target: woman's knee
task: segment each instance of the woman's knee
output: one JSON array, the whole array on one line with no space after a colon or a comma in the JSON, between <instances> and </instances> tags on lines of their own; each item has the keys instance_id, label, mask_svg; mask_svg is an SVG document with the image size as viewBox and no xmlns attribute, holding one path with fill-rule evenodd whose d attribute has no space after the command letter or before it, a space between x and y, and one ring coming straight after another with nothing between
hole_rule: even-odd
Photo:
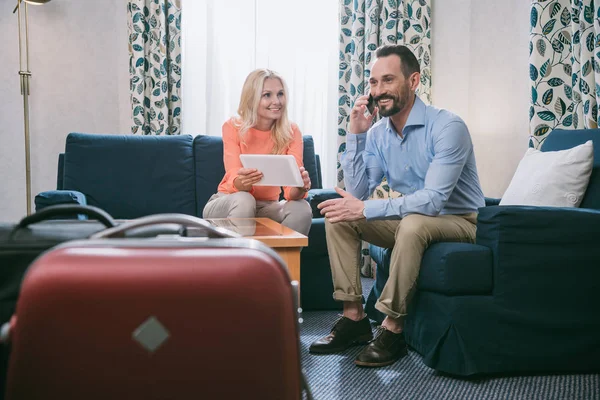
<instances>
[{"instance_id":1,"label":"woman's knee","mask_svg":"<svg viewBox=\"0 0 600 400\"><path fill-rule=\"evenodd\" d=\"M253 195L247 192L237 192L232 194L228 195L230 202L229 217L234 218L251 218L255 217L256 211L256 201Z\"/></svg>"},{"instance_id":2,"label":"woman's knee","mask_svg":"<svg viewBox=\"0 0 600 400\"><path fill-rule=\"evenodd\" d=\"M294 201L287 201L283 208L284 208L284 218L282 224L289 227L294 230L305 235L309 232L312 221L312 211L307 201L303 200L298 200Z\"/></svg>"},{"instance_id":3,"label":"woman's knee","mask_svg":"<svg viewBox=\"0 0 600 400\"><path fill-rule=\"evenodd\" d=\"M312 210L309 203L305 200L296 200L288 201L287 200L283 208L284 216L292 214L298 215L299 217L308 219L312 219Z\"/></svg>"},{"instance_id":4,"label":"woman's knee","mask_svg":"<svg viewBox=\"0 0 600 400\"><path fill-rule=\"evenodd\" d=\"M203 218L251 218L255 216L256 208L256 202L253 196L247 192L238 192L231 194L219 194L219 197L213 199L208 202L203 211Z\"/></svg>"}]
</instances>

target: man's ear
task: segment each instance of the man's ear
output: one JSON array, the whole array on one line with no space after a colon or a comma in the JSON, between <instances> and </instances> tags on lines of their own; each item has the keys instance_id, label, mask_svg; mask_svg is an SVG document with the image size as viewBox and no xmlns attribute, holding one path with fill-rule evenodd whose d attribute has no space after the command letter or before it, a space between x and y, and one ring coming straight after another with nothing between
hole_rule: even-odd
<instances>
[{"instance_id":1,"label":"man's ear","mask_svg":"<svg viewBox=\"0 0 600 400\"><path fill-rule=\"evenodd\" d=\"M420 73L418 72L414 72L409 78L409 79L411 90L416 91L420 83Z\"/></svg>"}]
</instances>

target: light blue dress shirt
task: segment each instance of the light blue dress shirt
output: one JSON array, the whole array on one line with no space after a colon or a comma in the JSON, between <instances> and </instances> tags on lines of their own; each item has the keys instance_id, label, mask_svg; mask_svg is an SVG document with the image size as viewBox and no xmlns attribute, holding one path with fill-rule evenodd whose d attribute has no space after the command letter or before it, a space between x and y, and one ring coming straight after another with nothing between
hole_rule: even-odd
<instances>
[{"instance_id":1,"label":"light blue dress shirt","mask_svg":"<svg viewBox=\"0 0 600 400\"><path fill-rule=\"evenodd\" d=\"M460 117L448 111L425 105L416 95L415 102L400 137L388 117L383 118L371 127L367 133L346 135L346 151L341 155L341 163L344 173L346 190L354 196L365 201L365 216L369 219L398 219L410 214L434 216L441 214L464 214L474 212L485 204L477 172L472 142L467 126ZM390 187L405 196L393 199L366 200L385 176Z\"/></svg>"}]
</instances>

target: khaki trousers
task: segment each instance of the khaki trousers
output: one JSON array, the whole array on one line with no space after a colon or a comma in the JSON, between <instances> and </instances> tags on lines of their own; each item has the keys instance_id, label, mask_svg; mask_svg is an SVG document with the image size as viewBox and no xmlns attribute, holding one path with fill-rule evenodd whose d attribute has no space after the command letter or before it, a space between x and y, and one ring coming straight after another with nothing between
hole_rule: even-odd
<instances>
[{"instance_id":1,"label":"khaki trousers","mask_svg":"<svg viewBox=\"0 0 600 400\"><path fill-rule=\"evenodd\" d=\"M393 248L390 264L389 278L375 306L381 312L393 318L398 319L406 315L407 306L419 273L422 257L425 250L431 243L443 241L464 242L474 242L475 238L477 213L460 215L442 215L434 217L417 214L410 215L400 220L379 220L369 221L365 219L349 222L325 223L327 243L334 285L334 299L341 301L361 302L362 290L359 268L361 245L362 239L379 247Z\"/></svg>"}]
</instances>

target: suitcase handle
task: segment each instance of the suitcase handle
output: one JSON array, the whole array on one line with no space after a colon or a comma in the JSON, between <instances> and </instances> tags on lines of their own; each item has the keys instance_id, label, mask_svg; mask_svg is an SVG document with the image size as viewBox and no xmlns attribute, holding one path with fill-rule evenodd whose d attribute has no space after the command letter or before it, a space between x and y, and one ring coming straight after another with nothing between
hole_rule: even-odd
<instances>
[{"instance_id":1,"label":"suitcase handle","mask_svg":"<svg viewBox=\"0 0 600 400\"><path fill-rule=\"evenodd\" d=\"M117 226L116 221L106 212L98 207L66 204L61 205L56 205L47 207L37 212L22 219L17 226L17 228L24 228L32 224L44 221L57 216L71 216L81 214L83 214L91 218L95 219L104 224L107 228L111 228Z\"/></svg>"},{"instance_id":2,"label":"suitcase handle","mask_svg":"<svg viewBox=\"0 0 600 400\"><path fill-rule=\"evenodd\" d=\"M209 238L238 238L242 236L227 229L212 226L209 222L193 216L182 214L158 214L138 218L121 224L117 226L93 234L90 238L95 239L123 237L126 232L130 230L142 227L163 224L180 224L184 229L182 230L185 235L187 228L199 228L207 232Z\"/></svg>"}]
</instances>

